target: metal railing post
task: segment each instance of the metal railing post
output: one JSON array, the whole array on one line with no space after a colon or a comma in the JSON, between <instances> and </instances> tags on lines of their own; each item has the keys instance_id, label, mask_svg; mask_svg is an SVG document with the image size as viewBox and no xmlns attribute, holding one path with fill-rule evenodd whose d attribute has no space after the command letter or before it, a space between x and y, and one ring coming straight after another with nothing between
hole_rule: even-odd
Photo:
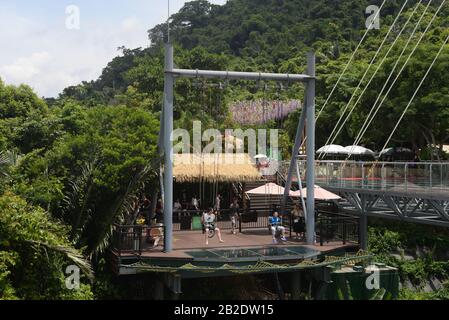
<instances>
[{"instance_id":1,"label":"metal railing post","mask_svg":"<svg viewBox=\"0 0 449 320\"><path fill-rule=\"evenodd\" d=\"M320 238L320 245L321 247L324 246L324 242L323 229L323 225L322 218L318 220L319 222Z\"/></svg>"},{"instance_id":2,"label":"metal railing post","mask_svg":"<svg viewBox=\"0 0 449 320\"><path fill-rule=\"evenodd\" d=\"M116 228L118 228L118 232L117 230L116 233L118 237L118 253L121 258L122 244L122 228L117 226Z\"/></svg>"},{"instance_id":3,"label":"metal railing post","mask_svg":"<svg viewBox=\"0 0 449 320\"><path fill-rule=\"evenodd\" d=\"M405 189L406 193L408 190L408 164L405 164L404 172L404 176L405 182L404 181Z\"/></svg>"},{"instance_id":4,"label":"metal railing post","mask_svg":"<svg viewBox=\"0 0 449 320\"><path fill-rule=\"evenodd\" d=\"M365 183L365 167L363 163L362 164L362 171L361 169L362 175L362 189L364 189Z\"/></svg>"},{"instance_id":5,"label":"metal railing post","mask_svg":"<svg viewBox=\"0 0 449 320\"><path fill-rule=\"evenodd\" d=\"M239 232L241 235L242 231L242 215L239 211Z\"/></svg>"},{"instance_id":6,"label":"metal railing post","mask_svg":"<svg viewBox=\"0 0 449 320\"><path fill-rule=\"evenodd\" d=\"M139 233L139 257L142 256L142 239L143 227L138 229Z\"/></svg>"},{"instance_id":7,"label":"metal railing post","mask_svg":"<svg viewBox=\"0 0 449 320\"><path fill-rule=\"evenodd\" d=\"M430 178L429 185L431 191L433 187L433 164L430 164L429 169L430 169L429 176L429 180Z\"/></svg>"}]
</instances>

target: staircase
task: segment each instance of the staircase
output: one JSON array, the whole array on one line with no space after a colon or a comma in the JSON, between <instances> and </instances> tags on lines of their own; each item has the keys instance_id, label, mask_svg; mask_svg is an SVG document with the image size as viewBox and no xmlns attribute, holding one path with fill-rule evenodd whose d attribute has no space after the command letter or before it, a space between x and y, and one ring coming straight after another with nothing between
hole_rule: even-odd
<instances>
[{"instance_id":1,"label":"staircase","mask_svg":"<svg viewBox=\"0 0 449 320\"><path fill-rule=\"evenodd\" d=\"M259 212L268 214L271 208L275 205L280 209L282 202L282 196L264 195L248 195L249 202L251 210L255 210ZM262 186L268 183L272 182L282 186L286 183L280 183L277 176L272 177L266 177L260 181L254 182L246 183L244 187L244 191L246 192L251 190ZM293 205L293 200L290 198L287 199L286 209L290 210Z\"/></svg>"}]
</instances>

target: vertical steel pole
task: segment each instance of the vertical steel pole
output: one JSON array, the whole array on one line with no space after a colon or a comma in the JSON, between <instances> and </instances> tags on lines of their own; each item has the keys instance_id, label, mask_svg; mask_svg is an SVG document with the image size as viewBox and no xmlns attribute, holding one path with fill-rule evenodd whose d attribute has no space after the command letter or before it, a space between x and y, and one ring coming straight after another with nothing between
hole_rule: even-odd
<instances>
[{"instance_id":1,"label":"vertical steel pole","mask_svg":"<svg viewBox=\"0 0 449 320\"><path fill-rule=\"evenodd\" d=\"M307 103L307 158L307 232L307 242L310 246L315 244L315 123L316 119L315 108L315 85L316 83L315 78L308 80L306 97ZM315 77L315 53L308 53L308 65L307 72L309 76Z\"/></svg>"},{"instance_id":2,"label":"vertical steel pole","mask_svg":"<svg viewBox=\"0 0 449 320\"><path fill-rule=\"evenodd\" d=\"M367 202L366 195L362 194L361 197L361 214L359 222L359 238L360 246L361 250L367 251L368 247L368 225L367 206Z\"/></svg>"},{"instance_id":3,"label":"vertical steel pole","mask_svg":"<svg viewBox=\"0 0 449 320\"><path fill-rule=\"evenodd\" d=\"M173 46L170 44L166 44L165 49L165 74L164 97L164 128L163 126L165 156L164 175L164 184L165 188L164 201L164 223L166 232L164 238L164 248L165 252L171 252L173 249L173 147L172 140L173 124L174 78L170 72L172 71L174 66L173 57Z\"/></svg>"}]
</instances>

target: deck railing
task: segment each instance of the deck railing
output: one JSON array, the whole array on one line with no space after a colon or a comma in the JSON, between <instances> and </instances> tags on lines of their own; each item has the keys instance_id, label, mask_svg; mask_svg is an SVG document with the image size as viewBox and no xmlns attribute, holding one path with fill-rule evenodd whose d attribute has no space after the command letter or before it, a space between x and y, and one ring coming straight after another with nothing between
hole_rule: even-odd
<instances>
[{"instance_id":1,"label":"deck railing","mask_svg":"<svg viewBox=\"0 0 449 320\"><path fill-rule=\"evenodd\" d=\"M164 251L164 241L165 227L161 225L152 226L136 225L127 226L119 225L114 225L112 240L112 247L119 256L126 255L132 255L141 256L143 252L159 251ZM342 241L344 245L349 242L358 243L358 219L351 216L344 215L322 211L316 214L316 231L321 246L328 242L335 241ZM242 210L239 213L236 228L239 233L245 230L258 229L266 230L269 236L269 224L268 220L270 213L270 209L266 208L260 215L258 211ZM215 225L222 230L231 230L232 226L231 221L233 214L230 210L221 210ZM286 215L283 219L283 224L292 236L294 225L292 215ZM195 229L191 220L188 223L189 229L184 231L201 231L201 226ZM190 212L191 216L184 215L180 217L187 220L195 217L199 217L197 212ZM180 223L174 223L175 232L181 232ZM174 222L179 220L174 216Z\"/></svg>"},{"instance_id":2,"label":"deck railing","mask_svg":"<svg viewBox=\"0 0 449 320\"><path fill-rule=\"evenodd\" d=\"M120 257L123 254L132 254L141 256L143 251L164 251L164 243L165 227L161 225L155 226L133 225L131 226L114 224L113 228L112 239L112 247Z\"/></svg>"},{"instance_id":3,"label":"deck railing","mask_svg":"<svg viewBox=\"0 0 449 320\"><path fill-rule=\"evenodd\" d=\"M366 189L396 192L405 192L441 194L449 194L449 162L367 162L345 161L316 161L316 183L322 186L345 189ZM298 161L302 177L305 181L306 169L306 161ZM287 164L284 164L281 169L281 174L285 174Z\"/></svg>"},{"instance_id":4,"label":"deck railing","mask_svg":"<svg viewBox=\"0 0 449 320\"><path fill-rule=\"evenodd\" d=\"M323 246L325 242L336 241L342 241L344 245L350 242L355 243L359 243L359 218L351 216L326 212L320 212L317 217L317 226L316 230L320 240L320 245Z\"/></svg>"},{"instance_id":5,"label":"deck railing","mask_svg":"<svg viewBox=\"0 0 449 320\"><path fill-rule=\"evenodd\" d=\"M235 215L235 211L227 209L225 210L218 210L219 214L217 215L215 225L222 230L231 230L233 227L233 219L235 219L235 227L237 231L242 232L243 230L268 228L268 222L269 216L275 211L271 208L258 208L257 210L253 209L240 209ZM200 210L198 211L189 211L175 212L173 215L174 231L193 231L202 230L201 217L205 211Z\"/></svg>"}]
</instances>

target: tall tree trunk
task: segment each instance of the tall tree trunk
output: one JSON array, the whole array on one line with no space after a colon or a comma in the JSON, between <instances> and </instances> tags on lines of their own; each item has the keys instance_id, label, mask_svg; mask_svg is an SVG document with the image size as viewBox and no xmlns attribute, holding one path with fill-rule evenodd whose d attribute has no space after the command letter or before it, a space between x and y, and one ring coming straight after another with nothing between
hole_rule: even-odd
<instances>
[{"instance_id":1,"label":"tall tree trunk","mask_svg":"<svg viewBox=\"0 0 449 320\"><path fill-rule=\"evenodd\" d=\"M426 131L424 127L422 132L423 136L426 141L428 149L430 147L431 149L431 142L427 134L426 135ZM431 160L432 162L434 159L433 152L430 152Z\"/></svg>"}]
</instances>

